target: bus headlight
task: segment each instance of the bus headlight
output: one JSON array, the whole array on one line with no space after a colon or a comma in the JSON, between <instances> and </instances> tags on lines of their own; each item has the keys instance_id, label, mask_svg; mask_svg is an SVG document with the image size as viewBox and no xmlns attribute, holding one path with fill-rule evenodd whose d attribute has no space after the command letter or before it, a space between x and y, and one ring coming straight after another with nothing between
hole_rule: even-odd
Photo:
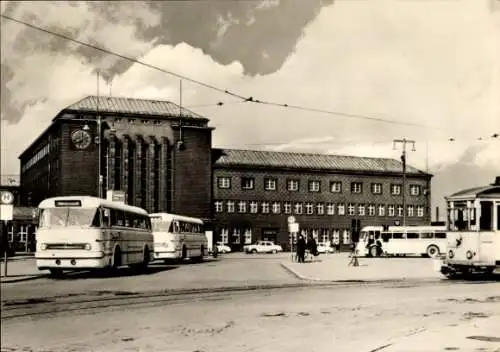
<instances>
[{"instance_id":1,"label":"bus headlight","mask_svg":"<svg viewBox=\"0 0 500 352\"><path fill-rule=\"evenodd\" d=\"M86 248L84 249L90 251L92 248L91 244L87 243L86 243L84 248Z\"/></svg>"},{"instance_id":2,"label":"bus headlight","mask_svg":"<svg viewBox=\"0 0 500 352\"><path fill-rule=\"evenodd\" d=\"M46 250L47 248L47 244L45 243L41 243L40 248L42 250Z\"/></svg>"},{"instance_id":3,"label":"bus headlight","mask_svg":"<svg viewBox=\"0 0 500 352\"><path fill-rule=\"evenodd\" d=\"M469 260L473 258L474 255L470 250L466 252L466 256L468 260L469 258Z\"/></svg>"},{"instance_id":4,"label":"bus headlight","mask_svg":"<svg viewBox=\"0 0 500 352\"><path fill-rule=\"evenodd\" d=\"M451 249L448 253L448 257L451 259L454 258L454 251L452 250Z\"/></svg>"}]
</instances>

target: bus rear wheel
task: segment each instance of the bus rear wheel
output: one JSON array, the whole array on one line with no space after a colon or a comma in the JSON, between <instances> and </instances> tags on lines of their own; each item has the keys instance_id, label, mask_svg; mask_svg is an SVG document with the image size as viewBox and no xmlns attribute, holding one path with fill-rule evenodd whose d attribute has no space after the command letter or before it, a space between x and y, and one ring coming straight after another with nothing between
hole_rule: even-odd
<instances>
[{"instance_id":1,"label":"bus rear wheel","mask_svg":"<svg viewBox=\"0 0 500 352\"><path fill-rule=\"evenodd\" d=\"M377 246L372 246L369 251L371 256L373 257L377 257L379 254L379 250Z\"/></svg>"},{"instance_id":2,"label":"bus rear wheel","mask_svg":"<svg viewBox=\"0 0 500 352\"><path fill-rule=\"evenodd\" d=\"M148 247L145 247L143 253L143 257L142 262L138 264L132 265L130 267L135 269L141 272L145 272L147 270L149 262L150 262L150 252Z\"/></svg>"},{"instance_id":3,"label":"bus rear wheel","mask_svg":"<svg viewBox=\"0 0 500 352\"><path fill-rule=\"evenodd\" d=\"M430 245L427 249L426 254L431 258L435 258L440 254L439 249L438 247L434 245Z\"/></svg>"},{"instance_id":4,"label":"bus rear wheel","mask_svg":"<svg viewBox=\"0 0 500 352\"><path fill-rule=\"evenodd\" d=\"M200 255L197 257L195 259L196 262L202 262L204 257L204 246L201 246L200 251Z\"/></svg>"}]
</instances>

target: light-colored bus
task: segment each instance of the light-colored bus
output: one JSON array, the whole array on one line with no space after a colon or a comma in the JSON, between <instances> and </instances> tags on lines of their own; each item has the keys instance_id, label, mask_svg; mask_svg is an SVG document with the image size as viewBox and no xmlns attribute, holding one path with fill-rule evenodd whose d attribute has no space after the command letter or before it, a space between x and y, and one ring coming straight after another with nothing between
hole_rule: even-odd
<instances>
[{"instance_id":1,"label":"light-colored bus","mask_svg":"<svg viewBox=\"0 0 500 352\"><path fill-rule=\"evenodd\" d=\"M204 230L204 224L201 219L179 215L166 213L154 213L150 215L154 238L154 259L167 261L174 259L180 260L188 258L194 259L198 261L202 261L203 257L207 255L208 243Z\"/></svg>"},{"instance_id":2,"label":"light-colored bus","mask_svg":"<svg viewBox=\"0 0 500 352\"><path fill-rule=\"evenodd\" d=\"M441 273L450 278L477 273L500 273L500 176L498 176L493 184L460 191L446 198L447 204L448 247L445 258L441 267Z\"/></svg>"},{"instance_id":3,"label":"light-colored bus","mask_svg":"<svg viewBox=\"0 0 500 352\"><path fill-rule=\"evenodd\" d=\"M124 265L135 266L144 270L150 261L153 248L153 238L150 219L146 211L140 208L89 196L67 196L44 199L39 206L39 227L36 235L37 239L37 244L35 256L38 269L43 270L49 269L52 274L60 275L65 270L97 269L102 268L117 268Z\"/></svg>"},{"instance_id":4,"label":"light-colored bus","mask_svg":"<svg viewBox=\"0 0 500 352\"><path fill-rule=\"evenodd\" d=\"M446 226L391 226L386 230L376 227L369 229L361 236L356 248L358 255L370 256L375 257L383 254L387 256L404 255L426 255L433 258L438 256L446 251L447 242L446 237Z\"/></svg>"}]
</instances>

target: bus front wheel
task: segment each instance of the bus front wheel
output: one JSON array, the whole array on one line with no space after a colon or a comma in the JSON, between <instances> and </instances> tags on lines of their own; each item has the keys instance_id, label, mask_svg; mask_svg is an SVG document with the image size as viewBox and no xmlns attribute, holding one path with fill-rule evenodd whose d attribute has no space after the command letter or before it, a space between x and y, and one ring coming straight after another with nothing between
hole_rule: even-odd
<instances>
[{"instance_id":1,"label":"bus front wheel","mask_svg":"<svg viewBox=\"0 0 500 352\"><path fill-rule=\"evenodd\" d=\"M438 247L434 245L430 245L427 249L426 254L431 258L436 258L439 254L439 249Z\"/></svg>"}]
</instances>

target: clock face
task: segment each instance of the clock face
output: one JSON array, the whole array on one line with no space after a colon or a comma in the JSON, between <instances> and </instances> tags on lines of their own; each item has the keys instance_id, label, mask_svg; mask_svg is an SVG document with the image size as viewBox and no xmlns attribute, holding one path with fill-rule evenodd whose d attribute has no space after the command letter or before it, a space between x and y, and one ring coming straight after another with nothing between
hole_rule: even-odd
<instances>
[{"instance_id":1,"label":"clock face","mask_svg":"<svg viewBox=\"0 0 500 352\"><path fill-rule=\"evenodd\" d=\"M75 130L71 135L71 139L74 146L78 149L85 149L89 146L91 142L91 138L90 134L86 131L82 130Z\"/></svg>"}]
</instances>

